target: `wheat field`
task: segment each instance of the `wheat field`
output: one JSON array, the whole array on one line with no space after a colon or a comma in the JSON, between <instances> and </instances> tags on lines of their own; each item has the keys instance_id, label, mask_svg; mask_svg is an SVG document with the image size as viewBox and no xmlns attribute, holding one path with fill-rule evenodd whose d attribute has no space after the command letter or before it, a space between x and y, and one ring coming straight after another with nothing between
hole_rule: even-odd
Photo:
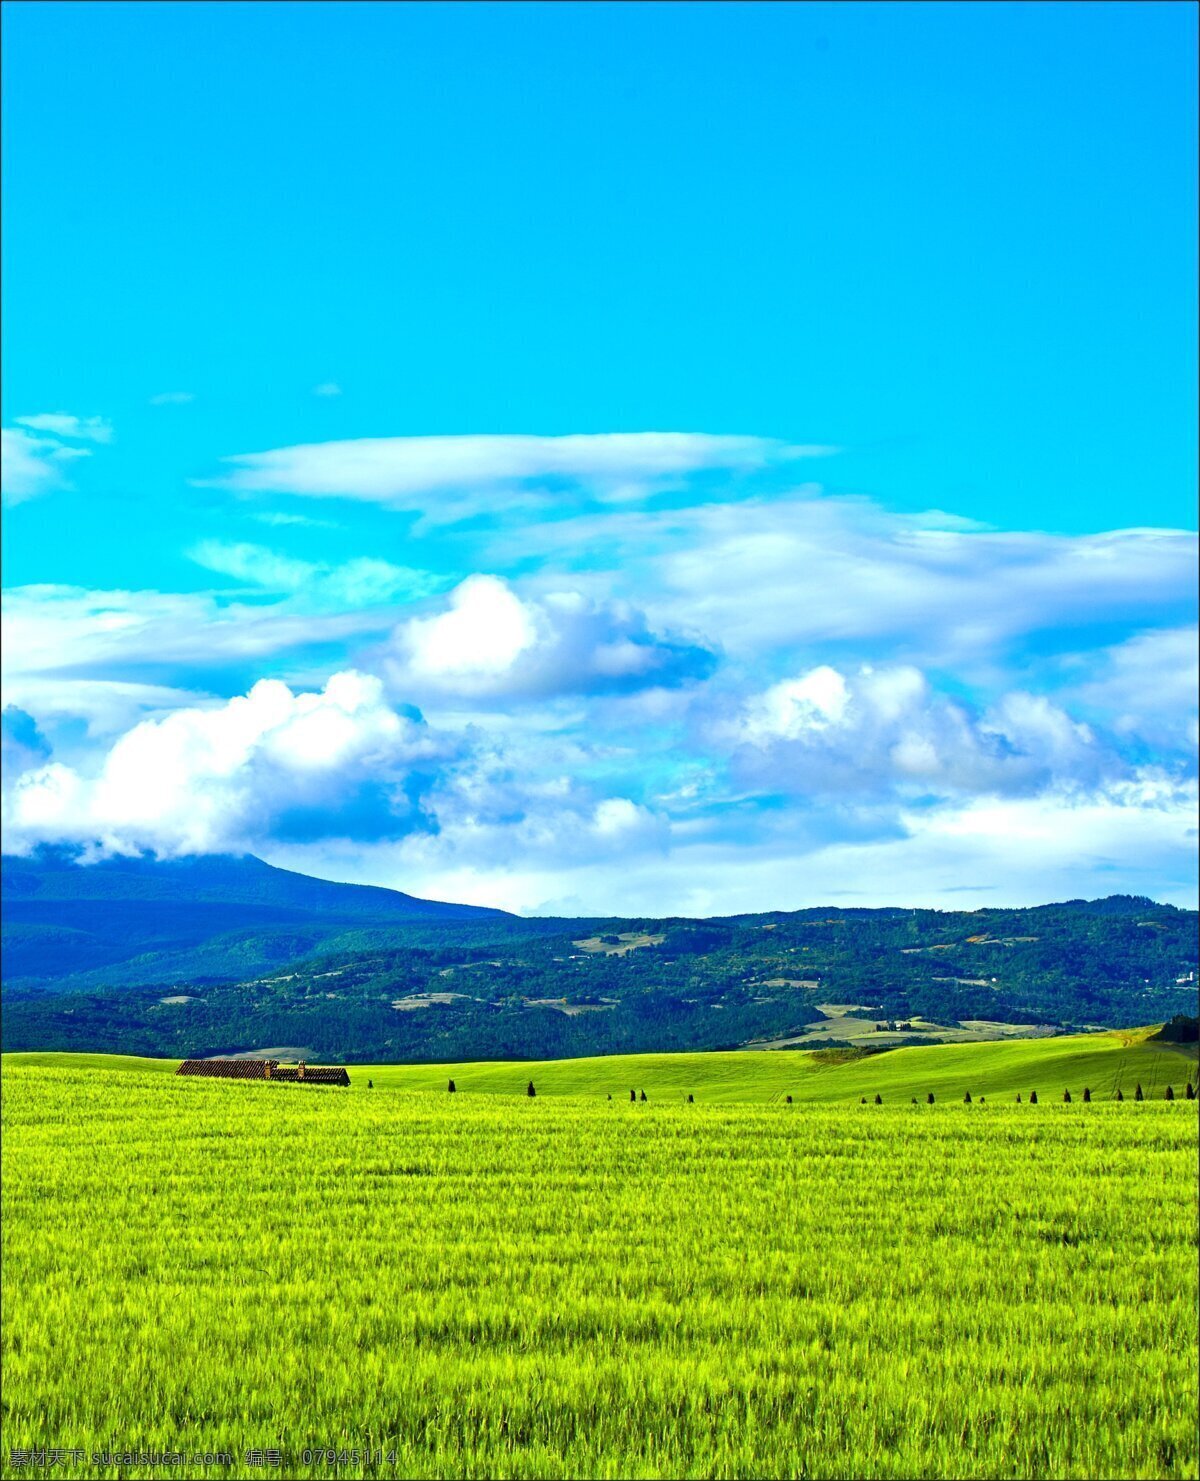
<instances>
[{"instance_id":1,"label":"wheat field","mask_svg":"<svg viewBox=\"0 0 1200 1481\"><path fill-rule=\"evenodd\" d=\"M76 1450L68 1475L181 1475L164 1462L115 1468L104 1452L179 1453L202 1475L265 1475L255 1451L279 1451L277 1474L446 1476L1183 1477L1197 1475L1196 1102L976 1103L732 1102L426 1092L345 1090L187 1080L149 1070L28 1064L7 1056L4 1071L4 1467L15 1476L28 1448Z\"/></svg>"}]
</instances>

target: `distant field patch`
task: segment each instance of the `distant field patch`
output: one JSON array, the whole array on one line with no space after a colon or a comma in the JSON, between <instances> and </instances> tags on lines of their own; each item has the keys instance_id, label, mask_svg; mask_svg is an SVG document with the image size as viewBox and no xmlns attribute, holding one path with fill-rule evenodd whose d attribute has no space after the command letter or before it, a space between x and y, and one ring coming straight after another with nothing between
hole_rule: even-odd
<instances>
[{"instance_id":1,"label":"distant field patch","mask_svg":"<svg viewBox=\"0 0 1200 1481\"><path fill-rule=\"evenodd\" d=\"M404 1012L427 1009L437 1005L447 1006L460 999L467 999L467 994L451 992L429 992L414 994L393 1000L391 1005L394 1010Z\"/></svg>"},{"instance_id":2,"label":"distant field patch","mask_svg":"<svg viewBox=\"0 0 1200 1481\"><path fill-rule=\"evenodd\" d=\"M660 944L666 939L665 935L634 932L624 932L611 935L600 935L575 941L571 944L587 952L597 952L609 955L624 955L631 951Z\"/></svg>"},{"instance_id":3,"label":"distant field patch","mask_svg":"<svg viewBox=\"0 0 1200 1481\"><path fill-rule=\"evenodd\" d=\"M1010 1038L1044 1037L1058 1032L1050 1025L1018 1025L988 1020L965 1021L959 1026L941 1025L915 1015L899 1020L863 1016L867 1011L858 1005L823 1003L816 1006L825 1016L804 1025L802 1031L783 1037L760 1040L746 1047L757 1049L801 1049L810 1044L815 1047L830 1039L854 1045L881 1047L909 1043L916 1038L924 1038L930 1043L964 1043Z\"/></svg>"}]
</instances>

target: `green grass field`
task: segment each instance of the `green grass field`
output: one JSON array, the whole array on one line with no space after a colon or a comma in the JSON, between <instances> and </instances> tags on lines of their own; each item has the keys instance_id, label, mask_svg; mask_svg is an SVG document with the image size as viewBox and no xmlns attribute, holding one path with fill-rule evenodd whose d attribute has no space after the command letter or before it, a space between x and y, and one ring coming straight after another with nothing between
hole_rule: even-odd
<instances>
[{"instance_id":1,"label":"green grass field","mask_svg":"<svg viewBox=\"0 0 1200 1481\"><path fill-rule=\"evenodd\" d=\"M912 1047L854 1060L834 1050L822 1055L792 1050L630 1055L543 1062L490 1062L423 1065L350 1066L352 1094L372 1081L375 1090L444 1091L451 1077L462 1094L523 1094L531 1077L539 1095L628 1097L629 1089L644 1090L651 1099L680 1099L691 1093L704 1102L764 1102L793 1096L794 1101L857 1100L863 1095L909 1100L912 1096L962 1099L965 1093L1015 1096L1033 1091L1061 1098L1065 1088L1078 1096L1086 1085L1097 1097L1111 1097L1119 1085L1128 1096L1139 1081L1147 1094L1161 1094L1168 1082L1180 1093L1188 1080L1196 1081L1196 1049L1149 1042L1150 1028L1043 1039ZM4 1055L4 1067L68 1067L174 1073L179 1061L110 1056L47 1053Z\"/></svg>"},{"instance_id":2,"label":"green grass field","mask_svg":"<svg viewBox=\"0 0 1200 1481\"><path fill-rule=\"evenodd\" d=\"M227 1466L69 1466L62 1475L1184 1477L1197 1475L1196 1102L1161 1098L1196 1077L1195 1059L1132 1034L914 1049L837 1065L793 1053L661 1056L530 1065L352 1069L351 1090L175 1078L172 1063L85 1056L5 1056L3 1063L3 1473L19 1476L12 1448L47 1446L229 1454ZM249 1447L279 1448L282 1470L247 1467ZM1152 1099L1113 1104L1110 1089L1138 1080ZM361 1458L305 1457L326 1446Z\"/></svg>"}]
</instances>

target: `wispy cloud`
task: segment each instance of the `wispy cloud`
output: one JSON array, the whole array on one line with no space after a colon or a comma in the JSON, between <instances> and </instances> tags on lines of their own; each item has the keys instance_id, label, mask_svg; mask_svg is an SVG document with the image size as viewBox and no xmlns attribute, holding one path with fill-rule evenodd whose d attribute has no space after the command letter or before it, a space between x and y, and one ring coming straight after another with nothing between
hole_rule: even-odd
<instances>
[{"instance_id":1,"label":"wispy cloud","mask_svg":"<svg viewBox=\"0 0 1200 1481\"><path fill-rule=\"evenodd\" d=\"M426 571L403 567L373 557L358 557L339 564L305 561L253 544L206 539L187 551L189 558L205 568L269 592L302 594L308 604L343 609L365 607L410 600L432 594L442 583L442 579Z\"/></svg>"},{"instance_id":2,"label":"wispy cloud","mask_svg":"<svg viewBox=\"0 0 1200 1481\"><path fill-rule=\"evenodd\" d=\"M259 523L269 527L298 527L331 529L338 527L336 521L316 518L301 514L273 511L257 511L250 514L250 518Z\"/></svg>"},{"instance_id":3,"label":"wispy cloud","mask_svg":"<svg viewBox=\"0 0 1200 1481\"><path fill-rule=\"evenodd\" d=\"M584 492L604 500L626 500L707 469L752 470L774 463L833 452L829 447L795 446L757 437L648 432L550 437L517 435L380 438L301 445L226 458L230 473L205 483L244 493L278 492L311 497L344 497L422 513L431 521L448 522L520 502L546 502L549 488Z\"/></svg>"},{"instance_id":4,"label":"wispy cloud","mask_svg":"<svg viewBox=\"0 0 1200 1481\"><path fill-rule=\"evenodd\" d=\"M169 391L155 394L149 398L149 405L154 406L177 405L187 404L195 400L194 393L186 391Z\"/></svg>"},{"instance_id":5,"label":"wispy cloud","mask_svg":"<svg viewBox=\"0 0 1200 1481\"><path fill-rule=\"evenodd\" d=\"M71 487L66 471L72 461L91 455L89 449L69 446L48 437L37 437L20 428L0 428L0 488L5 503L14 505L53 491Z\"/></svg>"},{"instance_id":6,"label":"wispy cloud","mask_svg":"<svg viewBox=\"0 0 1200 1481\"><path fill-rule=\"evenodd\" d=\"M83 418L64 413L44 413L35 415L15 418L17 423L36 432L44 432L63 439L89 441L99 443L109 443L113 436L113 429L108 421L98 416Z\"/></svg>"},{"instance_id":7,"label":"wispy cloud","mask_svg":"<svg viewBox=\"0 0 1200 1481\"><path fill-rule=\"evenodd\" d=\"M337 383L333 381L327 381L319 384L313 388L313 394L318 397L329 398L337 397L343 394L341 386Z\"/></svg>"},{"instance_id":8,"label":"wispy cloud","mask_svg":"<svg viewBox=\"0 0 1200 1481\"><path fill-rule=\"evenodd\" d=\"M56 685L56 713L66 714L80 681L158 683L164 674L173 688L178 675L215 671L255 663L262 667L312 646L341 643L386 631L389 622L375 610L311 610L290 599L272 602L220 601L213 593L167 593L152 591L95 590L61 585L38 585L7 589L4 594L4 643L0 649L5 697L21 705L32 684Z\"/></svg>"},{"instance_id":9,"label":"wispy cloud","mask_svg":"<svg viewBox=\"0 0 1200 1481\"><path fill-rule=\"evenodd\" d=\"M652 616L719 636L726 647L745 660L773 649L851 648L861 657L906 655L927 665L1004 664L1013 645L1030 634L1064 634L1103 624L1185 621L1195 613L1197 536L1187 531L1136 529L1072 536L942 526L929 517L893 513L866 499L826 497L810 487L785 497L714 503L661 511L609 511L534 525L498 537L492 545L498 559L537 560L558 574L581 567L589 583L613 592L635 591Z\"/></svg>"}]
</instances>

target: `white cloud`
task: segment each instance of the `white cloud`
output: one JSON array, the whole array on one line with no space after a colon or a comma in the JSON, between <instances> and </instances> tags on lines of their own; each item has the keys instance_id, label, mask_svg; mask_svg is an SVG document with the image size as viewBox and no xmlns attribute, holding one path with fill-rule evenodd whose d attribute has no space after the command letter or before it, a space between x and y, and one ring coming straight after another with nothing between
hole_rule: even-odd
<instances>
[{"instance_id":1,"label":"white cloud","mask_svg":"<svg viewBox=\"0 0 1200 1481\"><path fill-rule=\"evenodd\" d=\"M515 699L570 693L606 692L675 684L709 673L714 658L709 650L685 639L651 632L642 614L626 603L599 603L572 591L551 591L532 598L521 597L507 582L490 575L474 575L455 588L438 614L411 619L397 627L382 663L394 691L505 703Z\"/></svg>"},{"instance_id":2,"label":"white cloud","mask_svg":"<svg viewBox=\"0 0 1200 1481\"><path fill-rule=\"evenodd\" d=\"M982 797L904 813L884 836L812 844L791 810L763 816L732 839L659 827L618 848L601 838L585 816L566 815L582 844L574 853L531 831L455 828L370 846L344 841L277 846L268 853L271 863L446 899L546 915L705 916L836 904L954 909L1027 905L1128 891L1195 907L1196 786L1146 775L1089 792L1066 790L1019 798Z\"/></svg>"},{"instance_id":3,"label":"white cloud","mask_svg":"<svg viewBox=\"0 0 1200 1481\"><path fill-rule=\"evenodd\" d=\"M509 672L520 655L538 643L538 633L533 613L501 579L482 575L469 578L452 592L447 610L436 617L412 620L402 631L402 640L408 651L408 667L413 676L458 681L487 680Z\"/></svg>"},{"instance_id":4,"label":"white cloud","mask_svg":"<svg viewBox=\"0 0 1200 1481\"><path fill-rule=\"evenodd\" d=\"M189 558L206 568L267 591L302 594L308 604L328 607L359 608L418 598L430 594L441 582L429 572L399 566L374 557L360 557L336 565L293 558L258 545L206 539L188 551Z\"/></svg>"},{"instance_id":5,"label":"white cloud","mask_svg":"<svg viewBox=\"0 0 1200 1481\"><path fill-rule=\"evenodd\" d=\"M1198 738L1197 708L1200 694L1200 644L1195 626L1146 631L1094 654L1076 656L1074 667L1091 670L1093 676L1065 691L1075 703L1104 717L1117 732L1161 746L1196 749Z\"/></svg>"},{"instance_id":6,"label":"white cloud","mask_svg":"<svg viewBox=\"0 0 1200 1481\"><path fill-rule=\"evenodd\" d=\"M198 691L157 684L122 680L30 675L6 672L3 683L5 701L36 714L39 723L49 731L82 720L87 740L105 739L125 730L143 718L162 715L182 707L220 703L218 699Z\"/></svg>"},{"instance_id":7,"label":"white cloud","mask_svg":"<svg viewBox=\"0 0 1200 1481\"><path fill-rule=\"evenodd\" d=\"M1127 771L1119 757L1099 744L1094 734L1044 697L1017 691L1004 694L980 716L935 691L924 674L910 665L864 666L846 675L825 664L795 678L782 681L751 698L736 721L715 724L712 738L733 740L733 773L744 783L806 797L852 797L859 794L930 794L944 797L978 792L1027 793L1052 785L1093 784L1100 776Z\"/></svg>"},{"instance_id":8,"label":"white cloud","mask_svg":"<svg viewBox=\"0 0 1200 1481\"><path fill-rule=\"evenodd\" d=\"M335 382L331 381L327 381L319 384L312 389L315 396L326 398L342 396L342 388Z\"/></svg>"},{"instance_id":9,"label":"white cloud","mask_svg":"<svg viewBox=\"0 0 1200 1481\"><path fill-rule=\"evenodd\" d=\"M149 404L153 406L176 405L188 404L195 400L194 393L183 391L169 391L155 394L149 398Z\"/></svg>"},{"instance_id":10,"label":"white cloud","mask_svg":"<svg viewBox=\"0 0 1200 1481\"><path fill-rule=\"evenodd\" d=\"M47 433L58 438L89 441L106 444L112 441L113 431L110 422L98 416L82 418L64 413L47 413L16 418L17 423L34 431Z\"/></svg>"},{"instance_id":11,"label":"white cloud","mask_svg":"<svg viewBox=\"0 0 1200 1481\"><path fill-rule=\"evenodd\" d=\"M252 512L249 517L259 523L272 527L338 528L337 523L330 520L314 518L306 515L274 511Z\"/></svg>"},{"instance_id":12,"label":"white cloud","mask_svg":"<svg viewBox=\"0 0 1200 1481\"><path fill-rule=\"evenodd\" d=\"M772 686L749 704L743 727L745 738L754 741L783 738L794 739L814 730L823 731L843 720L849 699L849 692L843 675L827 665L822 665L797 678L782 681Z\"/></svg>"},{"instance_id":13,"label":"white cloud","mask_svg":"<svg viewBox=\"0 0 1200 1481\"><path fill-rule=\"evenodd\" d=\"M19 705L33 680L55 685L64 705L81 679L107 685L116 681L146 683L146 669L209 668L261 658L318 643L341 641L380 629L380 618L366 611L311 612L285 602L255 605L243 602L219 603L211 593L178 594L149 591L95 591L69 586L38 585L12 588L4 593L3 685L6 696Z\"/></svg>"},{"instance_id":14,"label":"white cloud","mask_svg":"<svg viewBox=\"0 0 1200 1481\"><path fill-rule=\"evenodd\" d=\"M734 656L750 659L774 648L856 644L860 656L876 642L924 663L1000 664L1009 645L1028 634L1119 622L1162 620L1162 613L1194 609L1197 536L1189 531L1135 529L1074 536L939 527L929 517L894 514L865 499L823 497L811 486L780 499L755 499L671 510L606 512L541 524L496 541L498 554L573 562L582 556L588 568L574 578L610 592L634 589L651 619L715 635Z\"/></svg>"},{"instance_id":15,"label":"white cloud","mask_svg":"<svg viewBox=\"0 0 1200 1481\"><path fill-rule=\"evenodd\" d=\"M24 772L44 764L50 758L51 748L32 715L13 704L5 704L0 712L0 778L6 787Z\"/></svg>"},{"instance_id":16,"label":"white cloud","mask_svg":"<svg viewBox=\"0 0 1200 1481\"><path fill-rule=\"evenodd\" d=\"M411 768L437 758L440 749L423 724L396 713L385 701L379 679L351 671L333 675L320 693L294 693L278 680L261 680L246 694L216 707L180 709L160 720L143 721L118 739L91 775L54 761L18 776L6 795L6 847L18 851L43 841L81 841L114 853L151 849L163 856L251 848L269 836L329 831L359 814L369 832L389 823L399 832L414 824L403 786Z\"/></svg>"},{"instance_id":17,"label":"white cloud","mask_svg":"<svg viewBox=\"0 0 1200 1481\"><path fill-rule=\"evenodd\" d=\"M734 498L746 475L807 451L757 439L641 434L614 437L381 439L278 450L230 461L231 488L346 497L452 520L527 504L539 517L519 530L488 523L444 533L443 557L476 574L440 596L437 577L378 558L315 559L236 540L202 540L190 554L237 589L184 594L27 587L6 594L5 697L22 708L4 745L17 762L8 806L18 839L67 838L165 850L249 846L279 862L452 899L544 910L708 913L818 903L1016 903L1126 888L1186 900L1192 879L1196 721L1195 534L1137 529L1082 536L996 531L943 514L896 515L865 499L829 498L808 487L779 498ZM5 429L6 498L63 486L71 459L90 453L58 413L59 423ZM694 484L689 508L635 509L629 501L715 469L731 476ZM305 514L241 505L258 524L281 529L327 524ZM8 495L12 438L21 493Z\"/></svg>"},{"instance_id":18,"label":"white cloud","mask_svg":"<svg viewBox=\"0 0 1200 1481\"><path fill-rule=\"evenodd\" d=\"M0 428L0 488L5 502L14 505L48 492L71 487L65 470L72 460L91 455L88 449L69 447L48 437L36 437L19 428Z\"/></svg>"},{"instance_id":19,"label":"white cloud","mask_svg":"<svg viewBox=\"0 0 1200 1481\"><path fill-rule=\"evenodd\" d=\"M318 567L311 562L292 558L258 545L205 539L187 551L188 559L219 574L229 576L240 582L279 592L294 591L303 587L317 573Z\"/></svg>"},{"instance_id":20,"label":"white cloud","mask_svg":"<svg viewBox=\"0 0 1200 1481\"><path fill-rule=\"evenodd\" d=\"M620 500L705 469L755 469L778 461L834 451L828 448L791 446L757 437L649 432L645 433L557 436L482 435L376 438L302 445L225 458L233 471L211 483L241 492L279 492L312 497L345 497L423 513L431 521L453 521L504 504L535 498L524 486L549 482Z\"/></svg>"}]
</instances>

